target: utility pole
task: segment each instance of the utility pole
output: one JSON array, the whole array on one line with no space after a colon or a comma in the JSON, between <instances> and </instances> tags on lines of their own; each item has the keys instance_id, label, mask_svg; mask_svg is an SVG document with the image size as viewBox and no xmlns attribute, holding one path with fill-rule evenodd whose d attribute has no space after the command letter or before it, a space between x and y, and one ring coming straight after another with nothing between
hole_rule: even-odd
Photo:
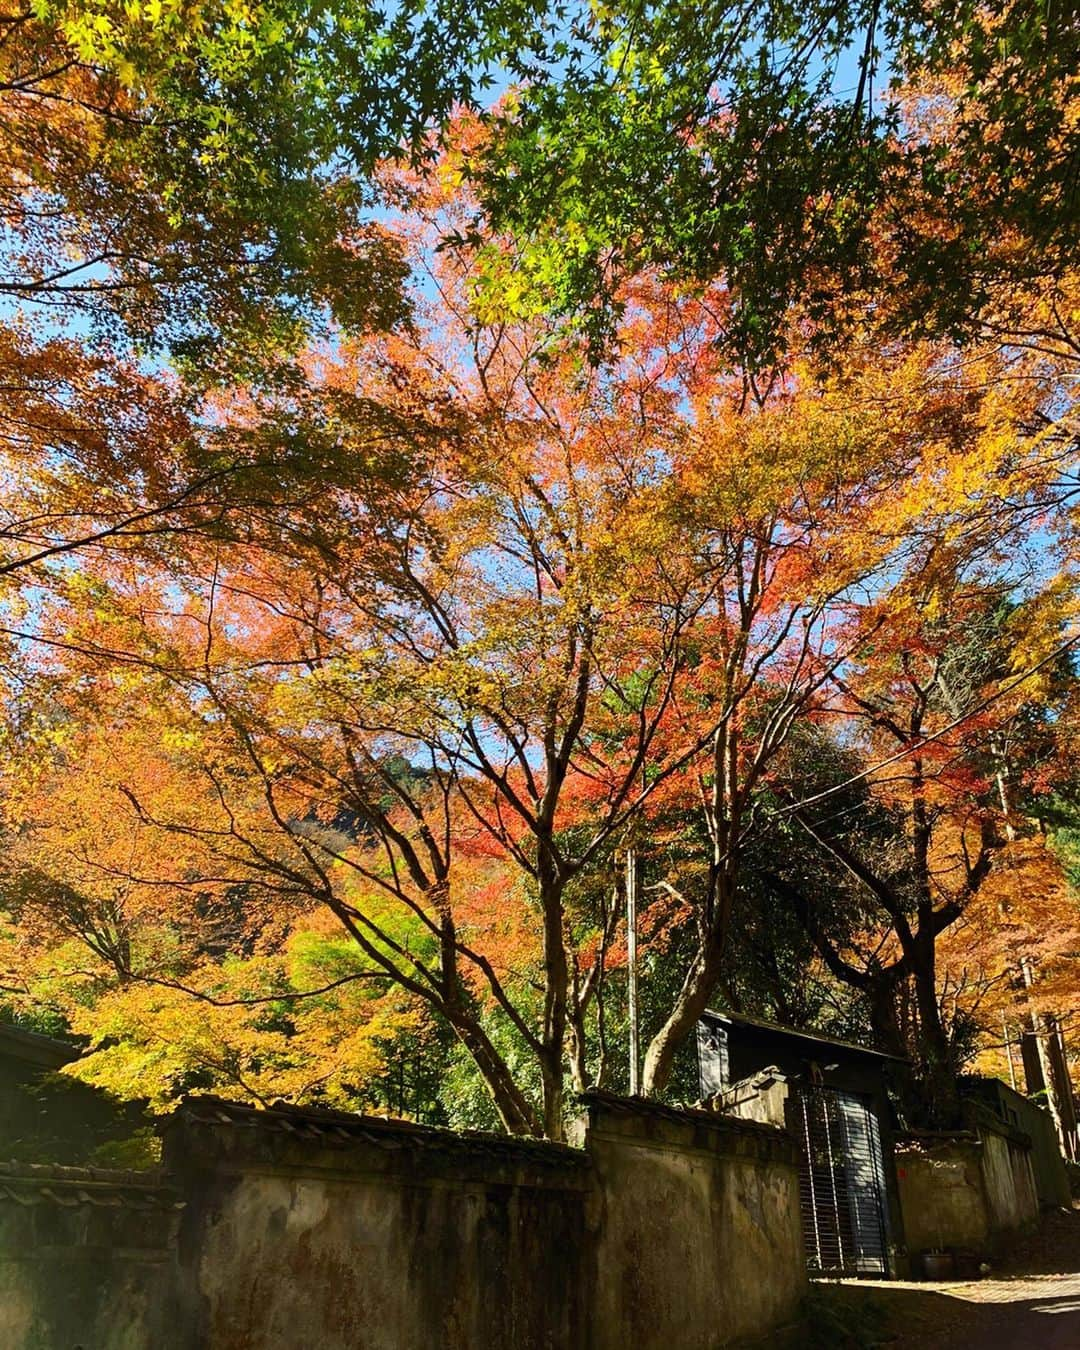
<instances>
[{"instance_id":1,"label":"utility pole","mask_svg":"<svg viewBox=\"0 0 1080 1350\"><path fill-rule=\"evenodd\" d=\"M638 976L637 967L637 939L636 924L638 875L635 849L627 848L626 861L626 884L628 979L629 1055L629 1094L636 1097L640 1091L639 1072Z\"/></svg>"},{"instance_id":2,"label":"utility pole","mask_svg":"<svg viewBox=\"0 0 1080 1350\"><path fill-rule=\"evenodd\" d=\"M1002 1009L1002 1021L1004 1041L1005 1048L1007 1053L1011 1087L1015 1092L1017 1088L1015 1070L1011 1042L1006 1017L1006 1013Z\"/></svg>"},{"instance_id":3,"label":"utility pole","mask_svg":"<svg viewBox=\"0 0 1080 1350\"><path fill-rule=\"evenodd\" d=\"M1019 963L1029 1005L1031 1031L1025 1034L1023 1041L1025 1076L1028 1094L1043 1093L1056 1130L1063 1155L1069 1161L1075 1160L1077 1152L1077 1120L1069 1071L1059 1027L1052 1015L1037 1013L1033 1004L1031 991L1035 981L1030 959L1024 956Z\"/></svg>"}]
</instances>

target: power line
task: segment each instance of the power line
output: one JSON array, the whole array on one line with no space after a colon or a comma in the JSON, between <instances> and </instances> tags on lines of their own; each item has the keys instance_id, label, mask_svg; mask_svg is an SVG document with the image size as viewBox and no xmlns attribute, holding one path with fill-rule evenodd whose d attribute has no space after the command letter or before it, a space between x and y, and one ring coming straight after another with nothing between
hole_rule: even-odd
<instances>
[{"instance_id":1,"label":"power line","mask_svg":"<svg viewBox=\"0 0 1080 1350\"><path fill-rule=\"evenodd\" d=\"M880 770L909 757L919 750L944 736L983 711L1048 665L1057 660L1080 641L1080 632L1061 644L1045 657L1004 685L973 708L961 715L945 726L907 747L836 784L798 802L779 809L778 815L793 813L827 798L863 780Z\"/></svg>"}]
</instances>

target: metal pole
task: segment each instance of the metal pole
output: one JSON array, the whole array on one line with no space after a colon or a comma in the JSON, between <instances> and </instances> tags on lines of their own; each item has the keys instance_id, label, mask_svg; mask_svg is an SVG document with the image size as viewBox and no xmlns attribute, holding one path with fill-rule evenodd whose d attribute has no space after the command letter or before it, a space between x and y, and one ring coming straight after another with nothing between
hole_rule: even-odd
<instances>
[{"instance_id":1,"label":"metal pole","mask_svg":"<svg viewBox=\"0 0 1080 1350\"><path fill-rule=\"evenodd\" d=\"M635 852L631 847L627 850L626 869L627 937L628 969L629 1063L629 1091L631 1096L638 1096L640 1087L639 1078L639 1047L636 916L637 902L637 865Z\"/></svg>"}]
</instances>

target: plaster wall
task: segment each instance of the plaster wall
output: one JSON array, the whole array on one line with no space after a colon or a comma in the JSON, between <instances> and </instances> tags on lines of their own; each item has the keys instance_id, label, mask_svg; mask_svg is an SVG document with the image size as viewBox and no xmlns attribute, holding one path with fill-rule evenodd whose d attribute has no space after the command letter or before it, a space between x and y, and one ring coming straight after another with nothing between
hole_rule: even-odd
<instances>
[{"instance_id":1,"label":"plaster wall","mask_svg":"<svg viewBox=\"0 0 1080 1350\"><path fill-rule=\"evenodd\" d=\"M562 1149L544 1166L511 1157L478 1159L454 1148L445 1153L415 1140L360 1142L358 1147L328 1138L300 1140L267 1136L241 1140L246 1157L233 1146L205 1171L206 1153L184 1189L189 1200L180 1240L190 1256L183 1269L184 1297L196 1345L214 1350L412 1350L492 1350L500 1346L543 1350L584 1349L587 1172L583 1160Z\"/></svg>"},{"instance_id":2,"label":"plaster wall","mask_svg":"<svg viewBox=\"0 0 1080 1350\"><path fill-rule=\"evenodd\" d=\"M791 1090L789 1078L775 1070L766 1070L759 1074L734 1084L714 1100L715 1108L725 1114L729 1114L741 1119L782 1127L786 1124L787 1106Z\"/></svg>"},{"instance_id":3,"label":"plaster wall","mask_svg":"<svg viewBox=\"0 0 1080 1350\"><path fill-rule=\"evenodd\" d=\"M909 1139L896 1149L901 1203L909 1249L912 1253L936 1249L964 1249L987 1255L997 1252L1007 1234L1038 1222L1039 1208L1029 1143L1023 1134L983 1120L967 1134Z\"/></svg>"},{"instance_id":4,"label":"plaster wall","mask_svg":"<svg viewBox=\"0 0 1080 1350\"><path fill-rule=\"evenodd\" d=\"M597 1246L591 1345L595 1350L675 1350L709 1350L738 1340L758 1337L794 1322L807 1282L801 1235L797 1173L790 1141L774 1129L722 1119L689 1121L660 1113L636 1118L602 1104L592 1107L586 1146L597 1177Z\"/></svg>"},{"instance_id":5,"label":"plaster wall","mask_svg":"<svg viewBox=\"0 0 1080 1350\"><path fill-rule=\"evenodd\" d=\"M1048 1110L996 1078L969 1076L962 1081L962 1093L967 1100L975 1105L976 1114L988 1112L999 1120L1028 1135L1031 1140L1031 1160L1036 1193L1041 1207L1069 1207L1071 1199L1068 1177L1053 1120Z\"/></svg>"},{"instance_id":6,"label":"plaster wall","mask_svg":"<svg viewBox=\"0 0 1080 1350\"><path fill-rule=\"evenodd\" d=\"M6 1350L146 1350L172 1346L177 1196L168 1188L128 1173L65 1167L0 1164L0 1345Z\"/></svg>"},{"instance_id":7,"label":"plaster wall","mask_svg":"<svg viewBox=\"0 0 1080 1350\"><path fill-rule=\"evenodd\" d=\"M1009 1137L990 1129L980 1128L978 1132L982 1143L982 1172L987 1204L989 1226L993 1232L1007 1232L1032 1224L1037 1220L1040 1208L1034 1180L1030 1148Z\"/></svg>"},{"instance_id":8,"label":"plaster wall","mask_svg":"<svg viewBox=\"0 0 1080 1350\"><path fill-rule=\"evenodd\" d=\"M986 1249L990 1238L989 1222L981 1175L978 1140L956 1138L924 1143L905 1143L897 1147L896 1158L900 1197L909 1251L913 1253L953 1247L981 1251Z\"/></svg>"},{"instance_id":9,"label":"plaster wall","mask_svg":"<svg viewBox=\"0 0 1080 1350\"><path fill-rule=\"evenodd\" d=\"M392 1350L710 1350L750 1339L772 1346L781 1328L794 1321L805 1286L793 1145L777 1128L593 1093L585 1099L581 1148L429 1129L401 1122L282 1107L261 1111L211 1098L190 1099L165 1129L164 1173L151 1179L82 1169L0 1168L0 1346L7 1350Z\"/></svg>"}]
</instances>

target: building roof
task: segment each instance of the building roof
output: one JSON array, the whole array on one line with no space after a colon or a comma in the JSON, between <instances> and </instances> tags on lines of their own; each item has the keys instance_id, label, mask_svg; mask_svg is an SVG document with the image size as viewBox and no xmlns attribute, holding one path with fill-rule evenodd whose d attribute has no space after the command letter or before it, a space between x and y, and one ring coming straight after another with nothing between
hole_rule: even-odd
<instances>
[{"instance_id":1,"label":"building roof","mask_svg":"<svg viewBox=\"0 0 1080 1350\"><path fill-rule=\"evenodd\" d=\"M69 1208L81 1205L112 1208L122 1207L139 1210L170 1210L182 1208L178 1193L166 1183L159 1172L0 1161L0 1202L8 1201L23 1206L50 1204Z\"/></svg>"},{"instance_id":2,"label":"building roof","mask_svg":"<svg viewBox=\"0 0 1080 1350\"><path fill-rule=\"evenodd\" d=\"M726 1011L706 1010L702 1018L734 1026L766 1032L775 1035L841 1050L849 1053L900 1063L907 1062L904 1058L814 1031L799 1030L750 1016Z\"/></svg>"},{"instance_id":3,"label":"building roof","mask_svg":"<svg viewBox=\"0 0 1080 1350\"><path fill-rule=\"evenodd\" d=\"M5 1023L0 1023L0 1058L18 1059L51 1069L57 1069L79 1057L80 1050L68 1042Z\"/></svg>"}]
</instances>

